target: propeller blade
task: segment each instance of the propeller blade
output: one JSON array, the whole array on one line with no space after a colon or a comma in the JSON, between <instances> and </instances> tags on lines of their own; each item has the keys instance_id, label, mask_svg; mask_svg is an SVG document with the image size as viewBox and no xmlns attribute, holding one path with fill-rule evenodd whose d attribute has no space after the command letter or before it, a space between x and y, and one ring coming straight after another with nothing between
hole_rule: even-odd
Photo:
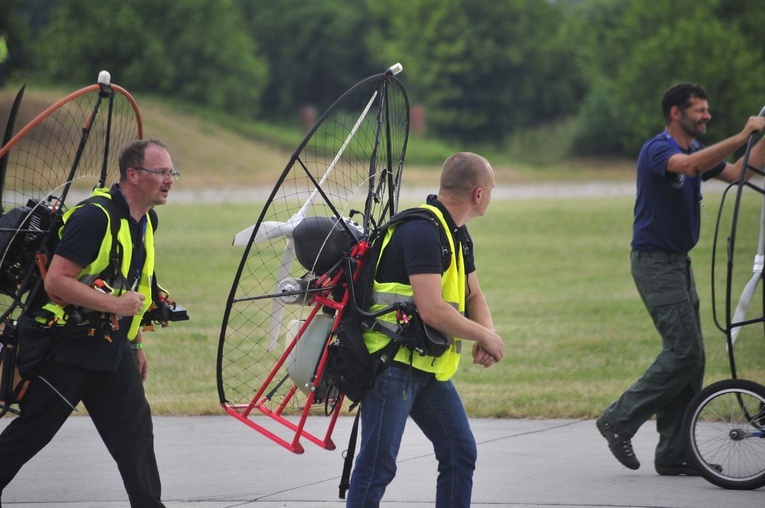
<instances>
[{"instance_id":1,"label":"propeller blade","mask_svg":"<svg viewBox=\"0 0 765 508\"><path fill-rule=\"evenodd\" d=\"M13 136L17 114L18 114L26 85L24 83L17 94L10 110L3 139L0 148L4 146L10 141ZM0 160L0 195L1 197L5 186L5 179L9 157L9 153L7 151ZM3 213L2 201L0 201L0 213Z\"/></svg>"},{"instance_id":2,"label":"propeller blade","mask_svg":"<svg viewBox=\"0 0 765 508\"><path fill-rule=\"evenodd\" d=\"M253 240L253 243L281 236L287 236L291 235L294 228L303 218L305 213L319 192L318 188L313 191L299 211L287 223L283 223L272 221L262 223L257 235ZM376 90L370 99L326 171L318 184L319 189L324 184L330 175L365 118L377 96ZM256 225L254 225L236 234L233 243L234 246L242 246L247 244Z\"/></svg>"},{"instance_id":3,"label":"propeller blade","mask_svg":"<svg viewBox=\"0 0 765 508\"><path fill-rule=\"evenodd\" d=\"M746 285L742 293L738 303L732 320L732 324L740 323L744 320L748 311L759 282L762 277L762 270L755 271L753 276ZM731 335L732 343L734 343L741 329L741 326L737 326L731 330Z\"/></svg>"},{"instance_id":4,"label":"propeller blade","mask_svg":"<svg viewBox=\"0 0 765 508\"><path fill-rule=\"evenodd\" d=\"M302 216L292 218L287 222L269 221L261 223L257 234L253 240L253 244L272 239L282 237L291 237L295 227L303 220ZM247 245L254 229L254 225L236 234L232 245L237 246L242 246Z\"/></svg>"},{"instance_id":5,"label":"propeller blade","mask_svg":"<svg viewBox=\"0 0 765 508\"><path fill-rule=\"evenodd\" d=\"M273 298L273 302L269 330L269 352L277 345L282 323L284 303L279 297ZM291 275L291 267L295 258L294 245L294 239L289 235L276 277L276 285L275 292L278 291L278 283Z\"/></svg>"},{"instance_id":6,"label":"propeller blade","mask_svg":"<svg viewBox=\"0 0 765 508\"><path fill-rule=\"evenodd\" d=\"M299 211L287 223L283 223L272 221L262 223L257 235L253 240L253 243L281 236L287 236L291 235L294 228L303 218L305 213L319 193L319 189L327 180L330 175L367 115L378 94L375 90L362 112L326 171L318 184ZM234 246L242 246L247 244L256 225L254 225L236 234L233 243Z\"/></svg>"}]
</instances>

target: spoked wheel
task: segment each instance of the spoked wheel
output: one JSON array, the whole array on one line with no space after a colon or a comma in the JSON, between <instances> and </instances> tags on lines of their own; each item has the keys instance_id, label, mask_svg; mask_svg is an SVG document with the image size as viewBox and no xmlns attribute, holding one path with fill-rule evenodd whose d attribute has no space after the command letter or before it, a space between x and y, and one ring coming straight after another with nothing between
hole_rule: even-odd
<instances>
[{"instance_id":1,"label":"spoked wheel","mask_svg":"<svg viewBox=\"0 0 765 508\"><path fill-rule=\"evenodd\" d=\"M743 379L729 379L712 384L700 392L690 403L685 414L683 430L687 454L705 479L718 486L726 489L749 490L765 486L765 386Z\"/></svg>"}]
</instances>

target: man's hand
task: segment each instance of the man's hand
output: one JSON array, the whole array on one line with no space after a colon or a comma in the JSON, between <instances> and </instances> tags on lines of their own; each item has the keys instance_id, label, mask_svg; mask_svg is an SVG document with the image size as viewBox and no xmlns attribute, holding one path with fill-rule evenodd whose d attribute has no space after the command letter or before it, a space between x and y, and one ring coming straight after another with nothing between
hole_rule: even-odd
<instances>
[{"instance_id":1,"label":"man's hand","mask_svg":"<svg viewBox=\"0 0 765 508\"><path fill-rule=\"evenodd\" d=\"M492 366L498 361L490 354L478 343L474 342L472 347L473 363L475 364L484 366L486 369Z\"/></svg>"},{"instance_id":2,"label":"man's hand","mask_svg":"<svg viewBox=\"0 0 765 508\"><path fill-rule=\"evenodd\" d=\"M145 297L143 294L133 291L129 291L119 296L116 300L115 314L122 316L132 316L136 315L141 311Z\"/></svg>"},{"instance_id":3,"label":"man's hand","mask_svg":"<svg viewBox=\"0 0 765 508\"><path fill-rule=\"evenodd\" d=\"M748 120L745 126L740 134L747 138L753 133L762 132L765 128L765 117L755 116L751 116Z\"/></svg>"},{"instance_id":4,"label":"man's hand","mask_svg":"<svg viewBox=\"0 0 765 508\"><path fill-rule=\"evenodd\" d=\"M501 360L504 356L504 343L495 330L488 330L486 336L481 340L476 342L473 349L474 362L488 367L487 363L495 363ZM493 361L489 362L486 356L490 356Z\"/></svg>"},{"instance_id":5,"label":"man's hand","mask_svg":"<svg viewBox=\"0 0 765 508\"><path fill-rule=\"evenodd\" d=\"M147 380L149 368L147 359L145 353L143 349L137 349L135 352L135 357L141 376L142 381Z\"/></svg>"}]
</instances>

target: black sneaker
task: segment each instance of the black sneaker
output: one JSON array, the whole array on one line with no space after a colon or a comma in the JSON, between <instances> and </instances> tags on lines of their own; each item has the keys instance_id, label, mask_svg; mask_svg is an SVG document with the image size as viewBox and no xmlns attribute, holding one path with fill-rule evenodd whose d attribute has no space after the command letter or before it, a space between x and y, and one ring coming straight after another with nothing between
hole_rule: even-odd
<instances>
[{"instance_id":1,"label":"black sneaker","mask_svg":"<svg viewBox=\"0 0 765 508\"><path fill-rule=\"evenodd\" d=\"M615 432L609 423L605 422L602 416L596 420L596 425L599 431L608 442L609 448L617 460L626 467L633 470L637 470L640 466L633 449L630 438L624 438Z\"/></svg>"},{"instance_id":2,"label":"black sneaker","mask_svg":"<svg viewBox=\"0 0 765 508\"><path fill-rule=\"evenodd\" d=\"M683 463L672 465L655 465L656 472L660 475L671 476L683 475L690 476L700 476L701 474L697 468L692 464L688 462L683 462ZM720 473L722 472L722 467L718 464L708 464L709 467Z\"/></svg>"}]
</instances>

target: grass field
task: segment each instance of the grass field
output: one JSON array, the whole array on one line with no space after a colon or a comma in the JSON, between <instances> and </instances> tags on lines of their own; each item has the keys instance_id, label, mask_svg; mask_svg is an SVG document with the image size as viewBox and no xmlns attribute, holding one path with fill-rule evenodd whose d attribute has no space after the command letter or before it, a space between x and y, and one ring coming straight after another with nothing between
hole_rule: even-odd
<instances>
[{"instance_id":1,"label":"grass field","mask_svg":"<svg viewBox=\"0 0 765 508\"><path fill-rule=\"evenodd\" d=\"M482 287L492 307L497 329L506 342L507 358L489 370L472 365L466 356L455 380L471 415L487 417L593 417L641 374L658 352L659 339L638 296L629 273L629 246L632 216L632 197L495 201L486 216L469 224L477 247L477 260ZM215 358L223 308L242 250L231 246L232 235L252 223L260 210L260 204L215 205L175 203L160 208L161 226L158 242L160 282L188 309L192 319L145 336L152 370L146 389L156 414L219 414L215 384ZM702 240L692 256L701 300L708 355L707 383L730 376L722 333L712 323L710 269L712 238L720 195L707 196ZM765 381L765 346L761 329L744 330L739 340L740 376ZM747 217L757 217L757 202L744 202ZM747 253L742 262L746 278L751 274L751 257ZM742 245L757 241L742 236Z\"/></svg>"}]
</instances>

